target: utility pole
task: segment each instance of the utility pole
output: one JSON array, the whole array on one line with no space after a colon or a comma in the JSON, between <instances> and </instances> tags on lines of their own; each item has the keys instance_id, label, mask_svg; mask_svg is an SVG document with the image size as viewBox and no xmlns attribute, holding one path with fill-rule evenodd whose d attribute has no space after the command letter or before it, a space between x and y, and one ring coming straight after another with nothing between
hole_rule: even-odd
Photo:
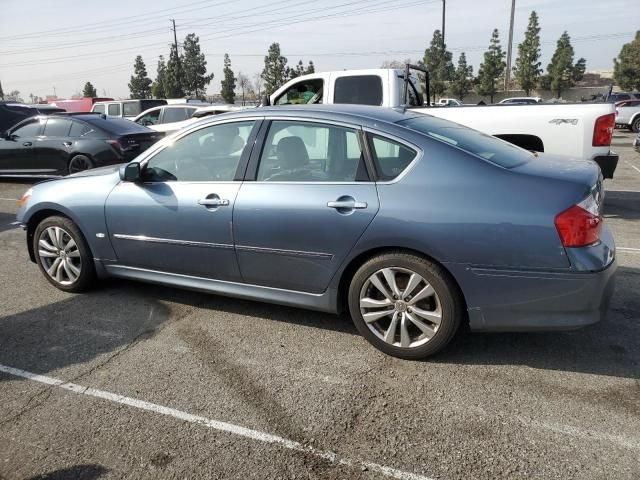
<instances>
[{"instance_id":1,"label":"utility pole","mask_svg":"<svg viewBox=\"0 0 640 480\"><path fill-rule=\"evenodd\" d=\"M178 81L182 86L182 78L181 65L180 61L178 48L176 28L174 19L171 19L172 24L172 28L174 36L174 45L176 57L177 67L177 77Z\"/></svg>"},{"instance_id":2,"label":"utility pole","mask_svg":"<svg viewBox=\"0 0 640 480\"><path fill-rule=\"evenodd\" d=\"M445 14L446 4L446 0L442 0L443 5L442 6L442 47L444 51L445 45Z\"/></svg>"},{"instance_id":3,"label":"utility pole","mask_svg":"<svg viewBox=\"0 0 640 480\"><path fill-rule=\"evenodd\" d=\"M512 0L510 20L509 33L508 43L507 60L506 70L505 75L505 79L504 90L508 92L510 85L510 77L511 73L512 53L513 31L514 18L515 4L515 0Z\"/></svg>"}]
</instances>

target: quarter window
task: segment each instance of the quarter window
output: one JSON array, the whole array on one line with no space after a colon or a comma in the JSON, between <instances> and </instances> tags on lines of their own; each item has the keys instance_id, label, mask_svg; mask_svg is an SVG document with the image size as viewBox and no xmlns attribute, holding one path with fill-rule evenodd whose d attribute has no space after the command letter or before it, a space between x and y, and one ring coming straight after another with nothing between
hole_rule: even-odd
<instances>
[{"instance_id":1,"label":"quarter window","mask_svg":"<svg viewBox=\"0 0 640 480\"><path fill-rule=\"evenodd\" d=\"M108 107L108 115L110 116L114 116L119 117L120 115L120 104L109 104Z\"/></svg>"},{"instance_id":2,"label":"quarter window","mask_svg":"<svg viewBox=\"0 0 640 480\"><path fill-rule=\"evenodd\" d=\"M278 105L305 104L317 104L322 103L323 89L323 79L310 79L298 82L287 89L281 96L276 99L275 104Z\"/></svg>"},{"instance_id":3,"label":"quarter window","mask_svg":"<svg viewBox=\"0 0 640 480\"><path fill-rule=\"evenodd\" d=\"M214 182L234 180L241 156L246 147L248 138L255 122L251 121L215 125L197 130L175 141L150 159L146 166L144 174L147 181L207 181Z\"/></svg>"},{"instance_id":4,"label":"quarter window","mask_svg":"<svg viewBox=\"0 0 640 480\"><path fill-rule=\"evenodd\" d=\"M388 181L393 179L403 172L416 156L417 153L412 149L398 142L376 135L370 135L373 156L379 180Z\"/></svg>"},{"instance_id":5,"label":"quarter window","mask_svg":"<svg viewBox=\"0 0 640 480\"><path fill-rule=\"evenodd\" d=\"M359 75L357 76L346 76L337 78L335 84L334 103L339 104L381 105L383 100L382 83L381 77L374 75Z\"/></svg>"},{"instance_id":6,"label":"quarter window","mask_svg":"<svg viewBox=\"0 0 640 480\"><path fill-rule=\"evenodd\" d=\"M261 156L257 179L261 181L296 182L350 182L368 179L357 129L306 122L282 121L273 121L270 127Z\"/></svg>"}]
</instances>

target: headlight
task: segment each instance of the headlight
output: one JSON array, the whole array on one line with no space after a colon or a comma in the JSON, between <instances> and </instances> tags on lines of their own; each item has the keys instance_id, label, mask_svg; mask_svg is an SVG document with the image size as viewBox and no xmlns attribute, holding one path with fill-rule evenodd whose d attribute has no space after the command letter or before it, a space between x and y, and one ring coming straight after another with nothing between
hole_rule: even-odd
<instances>
[{"instance_id":1,"label":"headlight","mask_svg":"<svg viewBox=\"0 0 640 480\"><path fill-rule=\"evenodd\" d=\"M21 208L31 195L33 190L32 188L29 188L23 195L21 199L18 202L18 206Z\"/></svg>"}]
</instances>

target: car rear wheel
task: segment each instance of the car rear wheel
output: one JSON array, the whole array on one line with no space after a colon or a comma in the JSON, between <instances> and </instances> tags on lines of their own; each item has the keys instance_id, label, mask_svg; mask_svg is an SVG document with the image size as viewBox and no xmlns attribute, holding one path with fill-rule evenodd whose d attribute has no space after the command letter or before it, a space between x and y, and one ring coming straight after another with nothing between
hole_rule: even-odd
<instances>
[{"instance_id":1,"label":"car rear wheel","mask_svg":"<svg viewBox=\"0 0 640 480\"><path fill-rule=\"evenodd\" d=\"M401 252L392 252L371 258L354 275L349 288L349 309L353 320L360 333L378 349L390 355L407 359L419 359L435 354L449 343L458 329L464 314L464 303L456 286L445 271L440 266L421 257Z\"/></svg>"},{"instance_id":2,"label":"car rear wheel","mask_svg":"<svg viewBox=\"0 0 640 480\"><path fill-rule=\"evenodd\" d=\"M54 216L43 220L36 228L33 238L33 247L37 264L48 281L59 289L69 292L78 292L86 290L93 282L96 276L91 253L82 233L72 221L64 217Z\"/></svg>"},{"instance_id":3,"label":"car rear wheel","mask_svg":"<svg viewBox=\"0 0 640 480\"><path fill-rule=\"evenodd\" d=\"M68 166L68 173L71 174L76 173L93 168L93 164L92 160L88 157L84 155L76 155L70 159Z\"/></svg>"},{"instance_id":4,"label":"car rear wheel","mask_svg":"<svg viewBox=\"0 0 640 480\"><path fill-rule=\"evenodd\" d=\"M640 116L638 116L633 122L631 126L631 130L636 133L640 133Z\"/></svg>"}]
</instances>

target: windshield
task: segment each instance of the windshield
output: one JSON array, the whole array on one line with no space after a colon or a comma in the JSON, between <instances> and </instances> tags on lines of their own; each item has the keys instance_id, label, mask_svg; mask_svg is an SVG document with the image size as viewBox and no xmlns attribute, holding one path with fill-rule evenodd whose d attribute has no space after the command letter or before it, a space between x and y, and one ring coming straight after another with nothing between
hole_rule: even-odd
<instances>
[{"instance_id":1,"label":"windshield","mask_svg":"<svg viewBox=\"0 0 640 480\"><path fill-rule=\"evenodd\" d=\"M469 153L473 154L504 168L513 168L531 160L532 156L529 152L506 142L469 128L447 121L427 116L420 116L397 122L400 125L424 134L432 138L455 146Z\"/></svg>"}]
</instances>

